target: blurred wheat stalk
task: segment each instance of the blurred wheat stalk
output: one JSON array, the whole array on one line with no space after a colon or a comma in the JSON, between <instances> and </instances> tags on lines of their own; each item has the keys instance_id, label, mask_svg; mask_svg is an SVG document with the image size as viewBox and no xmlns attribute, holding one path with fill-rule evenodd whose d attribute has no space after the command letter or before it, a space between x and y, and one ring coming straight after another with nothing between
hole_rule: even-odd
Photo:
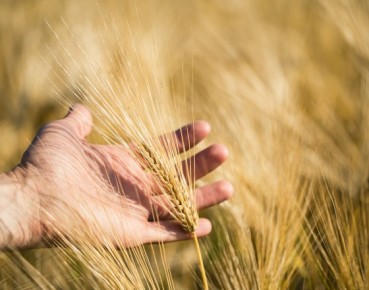
<instances>
[{"instance_id":1,"label":"blurred wheat stalk","mask_svg":"<svg viewBox=\"0 0 369 290\"><path fill-rule=\"evenodd\" d=\"M180 1L104 1L98 8L87 1L66 1L51 7L49 1L1 2L0 113L0 167L5 170L14 165L40 123L61 115L56 96L63 95L75 100L88 94L101 102L89 104L97 117L105 114L97 108L103 107L116 116L133 113L119 110L132 101L144 106L146 114L157 107L146 104L162 104L170 114L161 120L161 129L175 127L184 119L208 119L213 127L213 139L226 143L231 150L231 159L222 170L210 176L209 180L225 176L235 184L237 194L231 203L209 213L214 219L214 234L205 241L209 253L205 264L212 289L369 289L368 224L369 116L368 90L369 40L366 30L369 24L369 7L365 1L308 1L236 1L192 1L184 3ZM165 246L167 257L158 267L150 253L151 246L138 250L134 260L129 252L105 254L104 249L95 252L87 251L89 244L87 240L85 249L72 249L65 255L62 250L36 250L24 253L2 254L0 280L4 287L38 285L71 288L86 287L107 288L131 285L150 288L194 288L193 282L186 284L189 265L194 265L193 252L184 244ZM114 128L120 137L130 139L114 119L102 119L98 126L104 133ZM154 119L143 118L144 127L150 128L150 135L158 134ZM184 257L190 252L188 263L178 264L174 252ZM124 264L132 276L122 276L117 274ZM157 282L162 267L169 282ZM113 97L121 94L121 103L114 103ZM52 271L47 266L50 261L58 266ZM106 22L101 14L111 16L112 22ZM148 270L143 276L137 272L140 268ZM61 38L56 40L47 25ZM160 96L160 102L153 102L152 96ZM132 284L114 284L128 279ZM66 257L80 257L75 260L65 261Z\"/></svg>"}]
</instances>

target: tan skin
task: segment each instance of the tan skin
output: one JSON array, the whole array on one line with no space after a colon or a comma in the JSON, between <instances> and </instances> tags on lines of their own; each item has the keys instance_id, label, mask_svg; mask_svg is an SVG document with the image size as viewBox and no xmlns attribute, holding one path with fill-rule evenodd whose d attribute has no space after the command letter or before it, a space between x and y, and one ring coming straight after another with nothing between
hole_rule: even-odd
<instances>
[{"instance_id":1,"label":"tan skin","mask_svg":"<svg viewBox=\"0 0 369 290\"><path fill-rule=\"evenodd\" d=\"M120 146L90 144L85 140L92 128L92 118L88 109L78 103L64 118L45 125L40 129L32 143L23 156L20 164L0 180L0 185L5 182L17 185L9 200L4 198L6 193L0 192L0 220L9 231L4 230L0 239L0 247L29 247L48 237L54 237L61 233L66 236L71 236L89 227L96 235L97 240L102 237L117 245L130 246L146 243L162 241L167 242L189 238L190 234L183 231L160 204L161 195L153 177L141 167L136 158L132 158L128 151ZM220 181L197 188L196 193L197 209L203 209L220 203L230 198L233 193L233 187L226 181ZM199 179L219 166L227 159L228 151L223 145L215 144L196 154L196 174L195 179ZM198 121L171 133L177 138L179 150L185 151L193 147L210 133L210 127L206 122ZM200 219L196 234L201 237L211 232L211 222L206 219ZM159 214L159 221L153 220L153 207ZM179 137L184 134L187 142L183 143ZM10 206L5 203L16 200L21 206L14 202ZM17 220L14 227L12 223L15 216Z\"/></svg>"}]
</instances>

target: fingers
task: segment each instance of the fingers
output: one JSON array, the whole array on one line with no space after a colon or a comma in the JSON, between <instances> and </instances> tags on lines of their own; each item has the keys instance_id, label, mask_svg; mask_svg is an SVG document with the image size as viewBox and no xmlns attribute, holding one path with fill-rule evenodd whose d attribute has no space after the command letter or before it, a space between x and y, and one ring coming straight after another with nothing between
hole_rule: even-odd
<instances>
[{"instance_id":1,"label":"fingers","mask_svg":"<svg viewBox=\"0 0 369 290\"><path fill-rule=\"evenodd\" d=\"M225 162L229 155L228 150L224 145L220 144L213 144L204 150L182 162L182 168L184 177L189 181L193 181L198 179L204 176L214 170L218 167ZM155 180L155 178L152 178L151 183L153 192L159 194L161 193L160 186Z\"/></svg>"},{"instance_id":2,"label":"fingers","mask_svg":"<svg viewBox=\"0 0 369 290\"><path fill-rule=\"evenodd\" d=\"M196 190L196 205L198 210L204 209L218 204L231 198L234 192L234 189L230 182L224 181L220 181L218 182L206 185Z\"/></svg>"},{"instance_id":3,"label":"fingers","mask_svg":"<svg viewBox=\"0 0 369 290\"><path fill-rule=\"evenodd\" d=\"M150 223L150 229L149 227L146 243L153 242L170 242L188 239L192 239L192 234L184 231L179 223L173 220L166 220L159 223L154 222ZM197 205L198 209L206 208L217 204L230 198L233 194L233 186L228 182L224 181L220 181L215 183L205 186L197 190L196 195ZM198 237L205 236L211 232L211 224L209 220L200 218L198 227L195 232Z\"/></svg>"},{"instance_id":4,"label":"fingers","mask_svg":"<svg viewBox=\"0 0 369 290\"><path fill-rule=\"evenodd\" d=\"M160 139L161 143L163 144L165 148L174 148L178 149L179 154L180 153L190 149L200 142L202 140L210 133L211 127L207 122L203 121L195 121L195 122L182 127L171 133L161 136Z\"/></svg>"},{"instance_id":5,"label":"fingers","mask_svg":"<svg viewBox=\"0 0 369 290\"><path fill-rule=\"evenodd\" d=\"M186 232L182 229L181 225L177 222L172 220L164 221L158 223L152 222L148 228L145 243L158 242L171 242L188 239L192 239L192 233ZM205 236L211 232L211 224L209 220L201 218L199 219L199 223L198 227L195 232L198 237Z\"/></svg>"},{"instance_id":6,"label":"fingers","mask_svg":"<svg viewBox=\"0 0 369 290\"><path fill-rule=\"evenodd\" d=\"M69 129L72 133L76 134L78 138L83 138L90 134L90 133L92 129L92 117L90 111L84 105L80 104L74 104L70 109L67 115L61 120L57 122L63 123L63 125Z\"/></svg>"},{"instance_id":7,"label":"fingers","mask_svg":"<svg viewBox=\"0 0 369 290\"><path fill-rule=\"evenodd\" d=\"M226 181L219 181L214 183L206 185L195 190L196 202L196 206L198 210L205 209L214 206L223 202L229 199L233 196L234 190L232 184ZM162 195L158 195L152 198L153 203L156 205L149 217L149 220L153 221L154 217L158 217L162 220L174 219L170 213L169 213L167 208L163 205L167 203L166 197Z\"/></svg>"},{"instance_id":8,"label":"fingers","mask_svg":"<svg viewBox=\"0 0 369 290\"><path fill-rule=\"evenodd\" d=\"M182 165L184 174L187 180L196 180L204 176L212 171L221 165L227 159L229 154L227 149L224 145L220 144L213 144L204 150L184 161Z\"/></svg>"}]
</instances>

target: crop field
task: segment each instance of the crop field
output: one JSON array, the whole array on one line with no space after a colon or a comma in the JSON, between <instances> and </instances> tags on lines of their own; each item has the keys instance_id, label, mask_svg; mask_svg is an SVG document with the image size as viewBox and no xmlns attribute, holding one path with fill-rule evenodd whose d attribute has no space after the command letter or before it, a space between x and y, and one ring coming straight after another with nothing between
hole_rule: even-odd
<instances>
[{"instance_id":1,"label":"crop field","mask_svg":"<svg viewBox=\"0 0 369 290\"><path fill-rule=\"evenodd\" d=\"M88 142L130 147L133 143L140 155L135 157L159 185L167 206L172 208L171 217L194 238L174 243L151 243L132 247L99 241L88 227L31 249L12 249L0 251L0 289L207 289L238 289L369 289L369 2L362 0L233 0L223 1L189 0L98 0L94 1L0 0L0 167L3 173L17 165L41 125L64 117L72 103L82 103L90 110L94 124ZM211 134L194 148L182 154L177 146L165 151L155 137L198 120L206 120L211 126ZM228 148L229 158L222 166L200 179L187 180L187 174L196 174L195 161L183 169L180 161L214 143L222 143ZM197 212L192 193L201 186L222 180L230 182L235 190L232 198L217 206ZM212 233L197 240L195 231L204 216L212 222ZM73 195L76 188L67 188Z\"/></svg>"}]
</instances>

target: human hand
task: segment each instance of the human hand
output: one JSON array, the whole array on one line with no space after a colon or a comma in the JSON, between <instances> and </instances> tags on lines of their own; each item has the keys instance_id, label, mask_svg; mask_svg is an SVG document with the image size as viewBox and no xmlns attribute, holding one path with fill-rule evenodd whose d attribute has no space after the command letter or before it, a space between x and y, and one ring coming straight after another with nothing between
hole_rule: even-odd
<instances>
[{"instance_id":1,"label":"human hand","mask_svg":"<svg viewBox=\"0 0 369 290\"><path fill-rule=\"evenodd\" d=\"M27 204L35 209L22 222L21 236L14 240L15 246L26 246L46 238L61 235L73 238L73 234L82 232L87 229L93 232L97 239L106 239L116 245L131 246L145 243L162 241L167 242L190 238L191 234L184 231L178 223L173 220L167 211L155 202L160 196L154 194L157 186L152 176L144 170L136 158L132 157L129 151L122 146L89 144L85 138L92 130L92 117L87 108L78 104L65 118L43 126L23 156L20 164L8 175L27 185L24 189L28 198L32 196L32 203ZM232 186L227 181L220 181L195 189L197 209L210 207L230 198L233 192ZM196 169L194 179L198 179L215 169L226 160L229 151L222 145L214 144L195 155ZM178 148L182 151L190 149L207 136L211 128L206 122L200 121L173 132L178 139ZM197 236L207 235L211 230L210 221L201 218L196 232ZM158 216L158 221L153 220L156 212Z\"/></svg>"}]
</instances>

